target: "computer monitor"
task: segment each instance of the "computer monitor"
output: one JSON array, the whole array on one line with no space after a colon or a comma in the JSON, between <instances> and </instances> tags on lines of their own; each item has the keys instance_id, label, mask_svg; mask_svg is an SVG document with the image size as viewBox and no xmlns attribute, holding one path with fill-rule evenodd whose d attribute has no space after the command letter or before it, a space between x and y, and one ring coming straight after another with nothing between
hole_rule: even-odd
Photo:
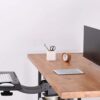
<instances>
[{"instance_id":1,"label":"computer monitor","mask_svg":"<svg viewBox=\"0 0 100 100\"><path fill-rule=\"evenodd\" d=\"M87 58L97 64L100 65L100 30L99 29L91 28L93 27L84 26L84 47L83 56Z\"/></svg>"}]
</instances>

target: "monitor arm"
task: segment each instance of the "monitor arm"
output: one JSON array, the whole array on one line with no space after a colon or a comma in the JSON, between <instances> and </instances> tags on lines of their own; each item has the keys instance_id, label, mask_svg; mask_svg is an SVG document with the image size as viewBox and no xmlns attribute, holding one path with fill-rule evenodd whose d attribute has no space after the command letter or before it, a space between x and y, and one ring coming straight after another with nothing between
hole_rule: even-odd
<instances>
[{"instance_id":1,"label":"monitor arm","mask_svg":"<svg viewBox=\"0 0 100 100\"><path fill-rule=\"evenodd\" d=\"M13 93L9 91L19 91L23 93L31 94L42 93L40 92L45 92L45 95L49 96L50 95L56 95L56 93L49 84L46 80L42 80L39 85L40 86L35 86L33 87L21 85L15 73L16 72L0 72L0 76L2 74L9 74L11 77L12 78L12 82L8 82L14 85L13 87L11 86L0 86L0 91L4 91L0 93L2 94L0 95L5 96L9 96L13 95ZM0 84L4 84L2 83L0 83ZM9 83L7 82L6 82L5 83Z\"/></svg>"},{"instance_id":2,"label":"monitor arm","mask_svg":"<svg viewBox=\"0 0 100 100\"><path fill-rule=\"evenodd\" d=\"M29 94L34 94L44 92L49 90L50 88L51 90L51 86L45 81L47 80L43 80L43 82L42 80L39 86L30 87L28 86L21 85L21 89L18 91Z\"/></svg>"}]
</instances>

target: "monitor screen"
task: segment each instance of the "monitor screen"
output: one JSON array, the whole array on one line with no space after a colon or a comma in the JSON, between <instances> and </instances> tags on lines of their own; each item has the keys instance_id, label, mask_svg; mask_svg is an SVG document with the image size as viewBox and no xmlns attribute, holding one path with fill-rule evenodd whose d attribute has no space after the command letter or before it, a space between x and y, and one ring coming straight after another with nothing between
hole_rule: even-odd
<instances>
[{"instance_id":1,"label":"monitor screen","mask_svg":"<svg viewBox=\"0 0 100 100\"><path fill-rule=\"evenodd\" d=\"M99 29L91 28L93 27L84 26L84 47L83 56L87 58L97 64L100 65L100 30Z\"/></svg>"}]
</instances>

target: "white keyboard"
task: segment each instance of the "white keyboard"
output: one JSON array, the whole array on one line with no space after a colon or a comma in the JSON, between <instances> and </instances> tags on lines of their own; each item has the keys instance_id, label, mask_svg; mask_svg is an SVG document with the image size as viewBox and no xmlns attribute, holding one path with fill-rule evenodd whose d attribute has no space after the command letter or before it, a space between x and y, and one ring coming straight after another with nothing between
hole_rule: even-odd
<instances>
[{"instance_id":1,"label":"white keyboard","mask_svg":"<svg viewBox=\"0 0 100 100\"><path fill-rule=\"evenodd\" d=\"M63 75L73 75L80 74L84 74L84 72L77 68L72 68L74 69L61 69L53 70L56 74Z\"/></svg>"},{"instance_id":2,"label":"white keyboard","mask_svg":"<svg viewBox=\"0 0 100 100\"><path fill-rule=\"evenodd\" d=\"M0 74L0 83L11 82L13 81L10 75L11 74L5 74L7 73L3 74Z\"/></svg>"}]
</instances>

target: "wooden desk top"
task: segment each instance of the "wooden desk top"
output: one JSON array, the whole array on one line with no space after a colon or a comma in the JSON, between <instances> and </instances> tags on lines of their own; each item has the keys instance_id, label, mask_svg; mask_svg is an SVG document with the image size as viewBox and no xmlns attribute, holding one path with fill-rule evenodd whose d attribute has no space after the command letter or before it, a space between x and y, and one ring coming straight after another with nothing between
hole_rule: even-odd
<instances>
[{"instance_id":1,"label":"wooden desk top","mask_svg":"<svg viewBox=\"0 0 100 100\"><path fill-rule=\"evenodd\" d=\"M66 63L61 60L61 54L58 54L57 57L57 61L52 61L50 62L46 60L46 55L44 54L29 54L28 56L32 63L36 66L39 71L46 79L49 83L62 99L71 98L73 98L94 97L100 96L100 66L95 64L82 56L82 54L72 54L72 57L70 65ZM53 72L53 70L58 69L63 69L65 68L78 68L82 70L85 74L79 75L58 75Z\"/></svg>"}]
</instances>

